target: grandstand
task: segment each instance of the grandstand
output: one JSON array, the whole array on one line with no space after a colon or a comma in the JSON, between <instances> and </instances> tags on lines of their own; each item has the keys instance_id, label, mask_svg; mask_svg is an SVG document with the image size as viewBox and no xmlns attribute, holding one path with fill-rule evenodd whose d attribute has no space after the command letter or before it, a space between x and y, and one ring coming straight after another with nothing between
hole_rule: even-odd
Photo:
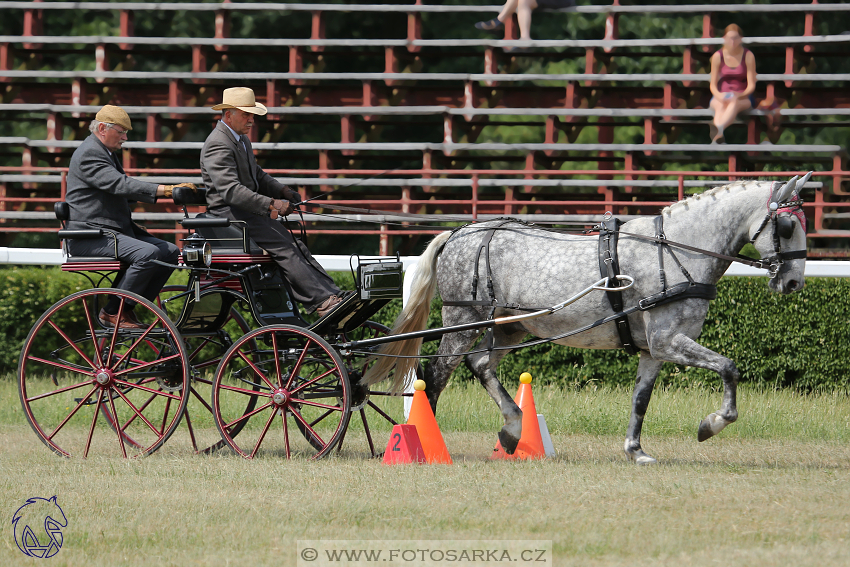
<instances>
[{"instance_id":1,"label":"grandstand","mask_svg":"<svg viewBox=\"0 0 850 567\"><path fill-rule=\"evenodd\" d=\"M850 5L839 3L650 5L646 2L581 5L550 16L544 29L581 29L567 40L555 33L530 42L517 41L515 21L506 26L503 38L485 37L471 23L493 16L500 5L396 2L287 4L278 3L0 2L0 79L4 87L0 110L0 232L8 243L17 233L53 230L52 203L63 196L65 172L71 153L87 134L87 124L103 103L119 104L131 114L135 128L122 156L127 172L157 180L199 180L199 150L216 117L209 109L228 86L249 85L271 112L251 132L261 165L282 181L303 186L305 198L333 190L333 206L368 208L387 213L355 214L330 206L306 215L312 234L373 236L381 252L412 252L427 231L397 213L429 213L436 219L481 218L508 214L549 221L591 223L607 210L623 216L650 214L693 190L734 179L784 177L809 168L818 172L805 191L812 255L845 256L850 228L845 140L850 120L850 98L844 86L850 75L850 38L840 26L850 22ZM730 129L726 145L708 145L708 59L722 42L714 28L740 17L755 21L768 15L784 33L766 34L767 24L745 42L756 56L759 72L756 100L773 102L769 110L752 110ZM171 204L141 205L136 215L160 233L179 232L179 211ZM781 130L768 132L764 115L774 109L783 117ZM509 46L528 47L521 55L506 54Z\"/></svg>"}]
</instances>

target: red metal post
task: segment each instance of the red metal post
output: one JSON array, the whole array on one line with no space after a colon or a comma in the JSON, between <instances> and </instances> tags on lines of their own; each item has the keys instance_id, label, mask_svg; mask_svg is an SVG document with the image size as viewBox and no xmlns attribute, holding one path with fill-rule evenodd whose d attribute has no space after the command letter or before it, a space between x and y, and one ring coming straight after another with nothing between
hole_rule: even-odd
<instances>
[{"instance_id":1,"label":"red metal post","mask_svg":"<svg viewBox=\"0 0 850 567\"><path fill-rule=\"evenodd\" d=\"M804 36L811 36L815 35L814 30L814 12L807 12L805 16L804 31ZM804 52L809 53L813 51L813 45L805 45L803 48ZM811 4L818 4L818 0L813 0Z\"/></svg>"},{"instance_id":2,"label":"red metal post","mask_svg":"<svg viewBox=\"0 0 850 567\"><path fill-rule=\"evenodd\" d=\"M297 46L289 46L289 73L303 73L303 57L301 53L301 48ZM290 85L303 85L304 81L301 79L290 79Z\"/></svg>"},{"instance_id":3,"label":"red metal post","mask_svg":"<svg viewBox=\"0 0 850 567\"><path fill-rule=\"evenodd\" d=\"M316 40L320 40L325 39L325 24L322 11L311 11L311 39ZM324 46L316 45L311 47L311 51L316 52L324 51Z\"/></svg>"},{"instance_id":4,"label":"red metal post","mask_svg":"<svg viewBox=\"0 0 850 567\"><path fill-rule=\"evenodd\" d=\"M605 33L604 40L615 40L619 39L618 28L618 20L619 14L615 13L609 13L606 19ZM615 49L610 47L605 47L605 53L610 53ZM619 0L614 0L611 6L619 6Z\"/></svg>"},{"instance_id":5,"label":"red metal post","mask_svg":"<svg viewBox=\"0 0 850 567\"><path fill-rule=\"evenodd\" d=\"M162 139L162 127L160 117L158 114L148 114L147 119L147 127L146 142L153 143L160 142ZM147 153L152 154L156 154L161 152L160 148L152 147L154 148L147 148Z\"/></svg>"},{"instance_id":6,"label":"red metal post","mask_svg":"<svg viewBox=\"0 0 850 567\"><path fill-rule=\"evenodd\" d=\"M96 45L95 54L95 63L96 61L95 70L98 71L110 71L109 65L107 48L105 44ZM95 79L97 83L102 83L106 80L101 77Z\"/></svg>"},{"instance_id":7,"label":"red metal post","mask_svg":"<svg viewBox=\"0 0 850 567\"><path fill-rule=\"evenodd\" d=\"M230 10L220 10L216 12L215 21L215 38L229 38L230 36L231 25ZM228 46L224 45L215 45L214 47L217 52L223 52L228 50ZM223 0L221 4L229 4L231 0Z\"/></svg>"},{"instance_id":8,"label":"red metal post","mask_svg":"<svg viewBox=\"0 0 850 567\"><path fill-rule=\"evenodd\" d=\"M398 73L398 60L396 56L394 48L391 46L385 46L385 68L384 73ZM397 82L393 80L389 79L384 81L388 86L392 86Z\"/></svg>"},{"instance_id":9,"label":"red metal post","mask_svg":"<svg viewBox=\"0 0 850 567\"><path fill-rule=\"evenodd\" d=\"M421 46L414 46L411 42L421 39L421 30L422 24L420 12L408 12L408 19L407 35L408 45L408 52L417 52L421 51ZM416 0L415 5L421 5L421 0Z\"/></svg>"},{"instance_id":10,"label":"red metal post","mask_svg":"<svg viewBox=\"0 0 850 567\"><path fill-rule=\"evenodd\" d=\"M477 220L478 214L478 200L479 178L478 174L473 174L472 179L471 210L473 219Z\"/></svg>"},{"instance_id":11,"label":"red metal post","mask_svg":"<svg viewBox=\"0 0 850 567\"><path fill-rule=\"evenodd\" d=\"M794 74L794 66L795 52L793 46L786 46L786 57L785 74ZM785 86L789 88L793 86L793 80L785 80Z\"/></svg>"},{"instance_id":12,"label":"red metal post","mask_svg":"<svg viewBox=\"0 0 850 567\"><path fill-rule=\"evenodd\" d=\"M707 39L714 37L714 31L712 21L712 14L713 13L709 12L703 15L703 28L702 37ZM703 45L702 48L703 52L708 52L714 49L714 47L709 45Z\"/></svg>"},{"instance_id":13,"label":"red metal post","mask_svg":"<svg viewBox=\"0 0 850 567\"><path fill-rule=\"evenodd\" d=\"M443 115L444 133L443 142L448 144L454 142L453 129L453 116L447 113Z\"/></svg>"},{"instance_id":14,"label":"red metal post","mask_svg":"<svg viewBox=\"0 0 850 567\"><path fill-rule=\"evenodd\" d=\"M203 73L207 71L207 64L205 51L203 46L199 45L192 45L192 73ZM193 79L194 83L202 84L207 81L204 79Z\"/></svg>"},{"instance_id":15,"label":"red metal post","mask_svg":"<svg viewBox=\"0 0 850 567\"><path fill-rule=\"evenodd\" d=\"M134 37L134 12L131 10L121 10L120 15L120 35L123 37ZM133 49L133 44L128 44L119 44L120 50L129 51Z\"/></svg>"},{"instance_id":16,"label":"red metal post","mask_svg":"<svg viewBox=\"0 0 850 567\"><path fill-rule=\"evenodd\" d=\"M43 10L31 9L24 10L23 36L38 36L43 35ZM41 46L37 44L25 43L23 45L24 50L32 49L36 49ZM34 0L34 4L40 3L43 0Z\"/></svg>"},{"instance_id":17,"label":"red metal post","mask_svg":"<svg viewBox=\"0 0 850 567\"><path fill-rule=\"evenodd\" d=\"M11 46L7 43L2 43L0 46L0 70L11 70L14 64L14 60L13 53Z\"/></svg>"}]
</instances>

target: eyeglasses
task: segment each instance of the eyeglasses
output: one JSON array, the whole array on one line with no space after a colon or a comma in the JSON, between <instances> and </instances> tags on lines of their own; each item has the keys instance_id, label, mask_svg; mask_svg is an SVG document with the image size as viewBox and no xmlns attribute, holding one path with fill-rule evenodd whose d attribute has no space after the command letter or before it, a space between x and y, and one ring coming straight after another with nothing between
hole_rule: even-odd
<instances>
[{"instance_id":1,"label":"eyeglasses","mask_svg":"<svg viewBox=\"0 0 850 567\"><path fill-rule=\"evenodd\" d=\"M123 135L128 134L129 130L122 129L118 127L111 123L106 123L106 127L115 130L119 135Z\"/></svg>"}]
</instances>

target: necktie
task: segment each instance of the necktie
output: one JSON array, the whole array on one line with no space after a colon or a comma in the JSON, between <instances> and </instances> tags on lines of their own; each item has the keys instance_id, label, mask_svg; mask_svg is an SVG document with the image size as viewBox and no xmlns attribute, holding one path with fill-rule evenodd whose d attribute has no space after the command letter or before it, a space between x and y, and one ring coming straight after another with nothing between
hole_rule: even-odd
<instances>
[{"instance_id":1,"label":"necktie","mask_svg":"<svg viewBox=\"0 0 850 567\"><path fill-rule=\"evenodd\" d=\"M255 186L255 190L259 188L259 186L256 174L256 167L252 164L250 152L247 150L247 146L244 136L240 136L240 141L242 145L245 152L251 175L253 181Z\"/></svg>"}]
</instances>

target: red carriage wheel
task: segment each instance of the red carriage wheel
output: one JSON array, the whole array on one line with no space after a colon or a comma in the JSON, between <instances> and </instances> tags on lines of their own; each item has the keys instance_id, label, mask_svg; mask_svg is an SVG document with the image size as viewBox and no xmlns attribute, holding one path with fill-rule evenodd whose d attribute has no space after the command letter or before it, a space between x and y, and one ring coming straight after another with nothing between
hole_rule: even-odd
<instances>
[{"instance_id":1,"label":"red carriage wheel","mask_svg":"<svg viewBox=\"0 0 850 567\"><path fill-rule=\"evenodd\" d=\"M351 390L346 369L338 353L321 337L303 328L285 325L273 325L254 330L237 340L220 361L214 380L212 403L216 424L225 442L235 451L246 458L252 458L259 453L286 456L301 455L318 459L328 454L339 442L348 424L351 400ZM256 409L244 413L245 399L253 397L257 399ZM237 439L232 430L238 426L243 427Z\"/></svg>"},{"instance_id":2,"label":"red carriage wheel","mask_svg":"<svg viewBox=\"0 0 850 567\"><path fill-rule=\"evenodd\" d=\"M348 365L349 375L352 386L352 403L351 412L359 415L363 430L372 456L377 458L381 453L375 447L370 423L374 424L375 419L393 425L398 423L392 416L386 402L393 398L400 399L412 394L397 394L381 390L380 386L369 388L358 383L360 377L364 375L372 361L362 357L356 358L345 359ZM389 335L391 331L389 327L374 321L369 320L344 336L345 341L364 340ZM416 368L417 378L421 379L425 373L420 363ZM340 442L338 448L342 448L347 430ZM400 402L398 410L404 405ZM401 417L401 413L396 414Z\"/></svg>"},{"instance_id":3,"label":"red carriage wheel","mask_svg":"<svg viewBox=\"0 0 850 567\"><path fill-rule=\"evenodd\" d=\"M26 418L40 439L53 451L64 456L86 456L93 451L99 454L119 453L127 457L146 456L161 447L178 426L185 407L189 381L188 355L179 333L164 312L140 296L121 290L103 288L81 291L62 299L45 312L30 331L21 353L18 369L19 394ZM128 300L136 302L134 313L142 328L128 329L106 327L98 322L98 312L111 296L119 297L122 313Z\"/></svg>"}]
</instances>

